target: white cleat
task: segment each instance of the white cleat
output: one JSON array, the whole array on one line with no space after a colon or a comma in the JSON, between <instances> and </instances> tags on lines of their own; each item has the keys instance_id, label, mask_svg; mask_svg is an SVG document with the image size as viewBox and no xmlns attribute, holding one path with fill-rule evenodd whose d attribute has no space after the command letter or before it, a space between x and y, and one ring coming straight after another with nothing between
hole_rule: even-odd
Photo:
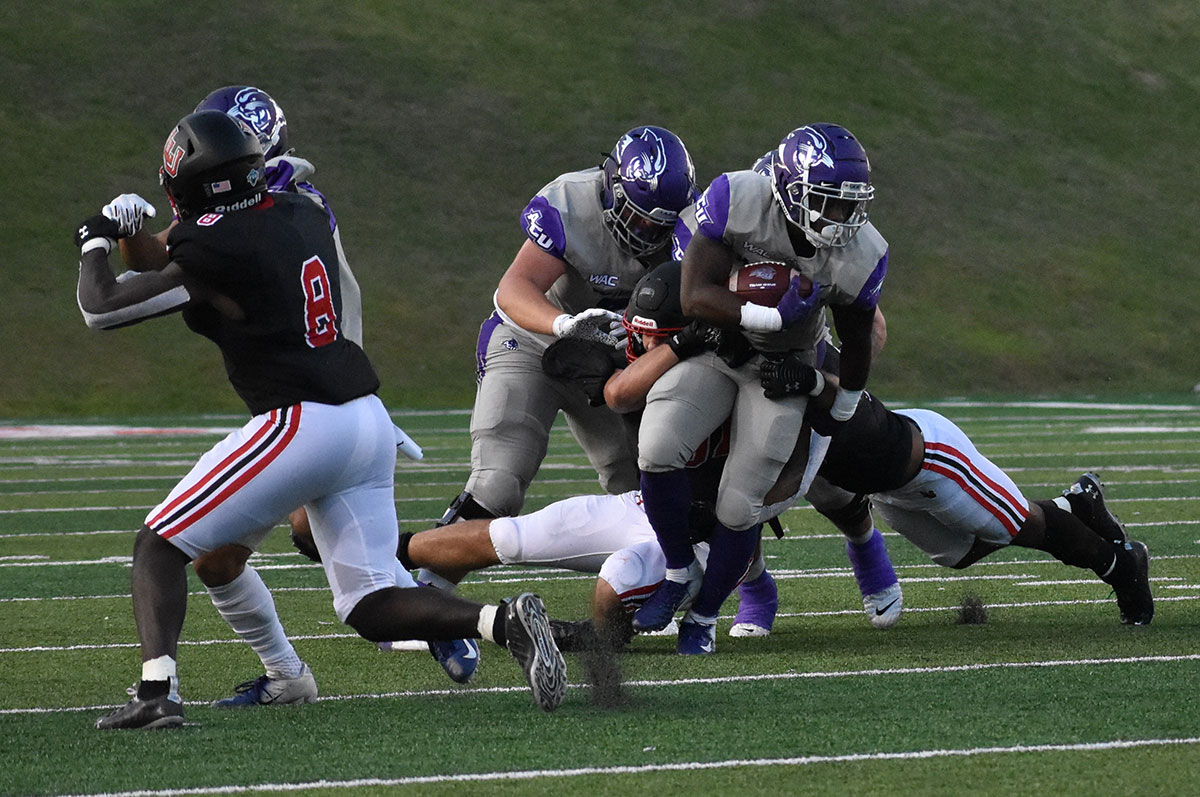
<instances>
[{"instance_id":1,"label":"white cleat","mask_svg":"<svg viewBox=\"0 0 1200 797\"><path fill-rule=\"evenodd\" d=\"M882 630L893 627L899 622L902 611L903 603L902 589L898 581L881 591L864 597L863 602L864 609L869 620L873 627Z\"/></svg>"}]
</instances>

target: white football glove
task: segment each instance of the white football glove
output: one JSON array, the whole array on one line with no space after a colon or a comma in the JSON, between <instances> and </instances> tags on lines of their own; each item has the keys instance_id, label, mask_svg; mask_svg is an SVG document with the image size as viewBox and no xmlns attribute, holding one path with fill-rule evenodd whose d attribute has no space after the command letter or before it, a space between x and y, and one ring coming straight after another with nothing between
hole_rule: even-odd
<instances>
[{"instance_id":1,"label":"white football glove","mask_svg":"<svg viewBox=\"0 0 1200 797\"><path fill-rule=\"evenodd\" d=\"M137 194L121 194L103 207L102 214L119 225L122 235L127 236L132 236L140 230L146 218L153 218L156 214L155 207Z\"/></svg>"},{"instance_id":2,"label":"white football glove","mask_svg":"<svg viewBox=\"0 0 1200 797\"><path fill-rule=\"evenodd\" d=\"M621 316L615 312L598 308L591 308L578 314L561 314L554 321L552 327L554 335L559 338L577 338L600 342L618 348L623 345L611 331L613 323L621 327Z\"/></svg>"}]
</instances>

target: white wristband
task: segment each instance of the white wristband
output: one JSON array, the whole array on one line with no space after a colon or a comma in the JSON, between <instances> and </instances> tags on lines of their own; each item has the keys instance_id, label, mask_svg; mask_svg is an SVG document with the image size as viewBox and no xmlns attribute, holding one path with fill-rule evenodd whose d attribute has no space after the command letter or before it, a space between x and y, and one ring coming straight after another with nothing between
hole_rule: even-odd
<instances>
[{"instance_id":1,"label":"white wristband","mask_svg":"<svg viewBox=\"0 0 1200 797\"><path fill-rule=\"evenodd\" d=\"M562 337L563 333L563 325L572 318L571 314L564 313L557 316L552 323L552 331L555 337Z\"/></svg>"},{"instance_id":2,"label":"white wristband","mask_svg":"<svg viewBox=\"0 0 1200 797\"><path fill-rule=\"evenodd\" d=\"M849 390L839 386L836 397L830 411L831 417L837 421L847 421L853 416L863 392L862 390Z\"/></svg>"},{"instance_id":3,"label":"white wristband","mask_svg":"<svg viewBox=\"0 0 1200 797\"><path fill-rule=\"evenodd\" d=\"M740 309L740 326L747 331L766 332L780 331L783 327L781 314L777 308L763 306L750 302L745 302Z\"/></svg>"},{"instance_id":4,"label":"white wristband","mask_svg":"<svg viewBox=\"0 0 1200 797\"><path fill-rule=\"evenodd\" d=\"M109 253L115 242L111 239L106 237L98 237L87 240L81 247L81 254L100 248L104 249L105 253Z\"/></svg>"},{"instance_id":5,"label":"white wristband","mask_svg":"<svg viewBox=\"0 0 1200 797\"><path fill-rule=\"evenodd\" d=\"M816 381L814 386L808 393L809 396L814 397L819 396L824 390L826 383L823 373L819 370L815 370Z\"/></svg>"}]
</instances>

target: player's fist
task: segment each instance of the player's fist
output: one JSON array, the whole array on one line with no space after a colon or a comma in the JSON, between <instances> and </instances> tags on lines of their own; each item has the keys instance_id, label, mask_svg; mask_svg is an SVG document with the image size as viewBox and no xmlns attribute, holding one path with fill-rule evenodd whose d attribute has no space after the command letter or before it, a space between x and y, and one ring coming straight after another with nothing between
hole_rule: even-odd
<instances>
[{"instance_id":1,"label":"player's fist","mask_svg":"<svg viewBox=\"0 0 1200 797\"><path fill-rule=\"evenodd\" d=\"M764 358L760 368L760 382L768 399L776 399L791 395L811 395L819 393L825 382L816 369L801 360L795 352L783 358L772 357Z\"/></svg>"},{"instance_id":2,"label":"player's fist","mask_svg":"<svg viewBox=\"0 0 1200 797\"><path fill-rule=\"evenodd\" d=\"M73 240L76 247L83 248L91 241L98 240L104 241L103 247L106 251L110 251L116 240L123 237L117 223L103 214L97 214L85 220L76 227Z\"/></svg>"},{"instance_id":3,"label":"player's fist","mask_svg":"<svg viewBox=\"0 0 1200 797\"><path fill-rule=\"evenodd\" d=\"M137 194L121 194L108 203L102 210L103 215L117 224L122 237L132 236L140 230L146 218L153 218L156 214L155 207Z\"/></svg>"},{"instance_id":4,"label":"player's fist","mask_svg":"<svg viewBox=\"0 0 1200 797\"><path fill-rule=\"evenodd\" d=\"M782 322L782 327L786 328L804 319L820 305L820 299L821 285L815 282L811 282L811 290L806 283L802 283L799 276L793 276L788 289L780 300L777 306Z\"/></svg>"},{"instance_id":5,"label":"player's fist","mask_svg":"<svg viewBox=\"0 0 1200 797\"><path fill-rule=\"evenodd\" d=\"M687 326L671 335L667 339L667 344L679 359L683 360L706 351L716 350L722 339L720 329L704 322L698 321L692 321Z\"/></svg>"}]
</instances>

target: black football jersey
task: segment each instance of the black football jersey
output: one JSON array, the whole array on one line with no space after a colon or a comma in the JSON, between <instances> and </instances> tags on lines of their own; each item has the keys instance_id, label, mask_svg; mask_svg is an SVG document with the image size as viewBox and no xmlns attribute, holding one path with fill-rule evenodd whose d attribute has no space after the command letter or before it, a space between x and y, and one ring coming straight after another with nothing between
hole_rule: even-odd
<instances>
[{"instance_id":1,"label":"black football jersey","mask_svg":"<svg viewBox=\"0 0 1200 797\"><path fill-rule=\"evenodd\" d=\"M308 198L297 194L275 193L252 208L224 214L210 213L185 220L172 229L168 241L169 256L185 273L234 302L246 314L243 320L233 320L208 303L197 303L184 309L183 318L192 330L213 340L221 350L230 383L254 415L305 401L336 405L377 391L380 382L363 349L342 335L338 321L341 310L338 259L326 213Z\"/></svg>"},{"instance_id":2,"label":"black football jersey","mask_svg":"<svg viewBox=\"0 0 1200 797\"><path fill-rule=\"evenodd\" d=\"M896 489L904 484L911 452L914 426L910 420L887 409L883 403L869 393L864 393L853 416L833 438L818 474L833 484L851 492L867 494Z\"/></svg>"}]
</instances>

